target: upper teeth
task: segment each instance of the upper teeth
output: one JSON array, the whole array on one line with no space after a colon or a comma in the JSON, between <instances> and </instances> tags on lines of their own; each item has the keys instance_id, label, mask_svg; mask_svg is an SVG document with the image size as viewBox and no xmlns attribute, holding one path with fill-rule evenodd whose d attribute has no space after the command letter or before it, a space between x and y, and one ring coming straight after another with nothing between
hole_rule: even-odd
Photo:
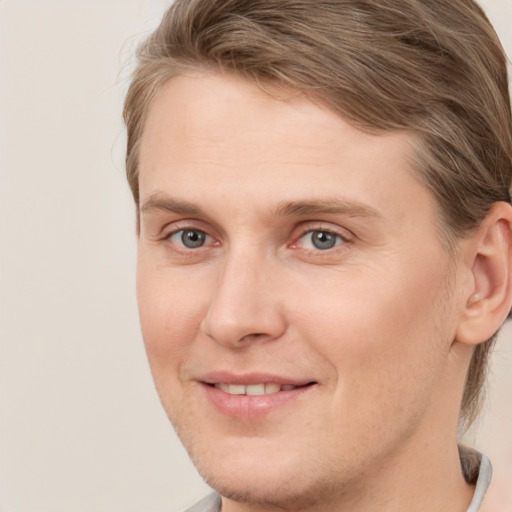
<instances>
[{"instance_id":1,"label":"upper teeth","mask_svg":"<svg viewBox=\"0 0 512 512\"><path fill-rule=\"evenodd\" d=\"M286 391L298 387L293 385L281 385L273 383L247 385L239 384L232 384L218 383L214 385L214 387L232 395L258 395L273 394L282 391Z\"/></svg>"}]
</instances>

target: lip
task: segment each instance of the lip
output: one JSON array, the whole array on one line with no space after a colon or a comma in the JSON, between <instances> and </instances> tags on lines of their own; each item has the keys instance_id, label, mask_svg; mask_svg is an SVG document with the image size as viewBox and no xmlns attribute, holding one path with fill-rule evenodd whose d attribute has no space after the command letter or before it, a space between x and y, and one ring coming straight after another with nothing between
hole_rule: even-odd
<instances>
[{"instance_id":1,"label":"lip","mask_svg":"<svg viewBox=\"0 0 512 512\"><path fill-rule=\"evenodd\" d=\"M196 380L208 384L224 383L227 384L251 385L263 383L272 383L282 385L304 386L314 381L314 379L301 379L293 378L262 372L253 372L246 374L236 374L226 371L215 371L206 374Z\"/></svg>"},{"instance_id":2,"label":"lip","mask_svg":"<svg viewBox=\"0 0 512 512\"><path fill-rule=\"evenodd\" d=\"M207 374L198 380L206 397L216 410L228 417L238 419L248 419L252 420L261 418L291 405L318 386L316 382L310 379L302 379L292 378L265 373L255 373L240 375L222 371L218 371ZM299 386L295 388L265 395L232 395L213 386L217 383L247 385L251 385L263 383L273 383L283 386L288 385Z\"/></svg>"}]
</instances>

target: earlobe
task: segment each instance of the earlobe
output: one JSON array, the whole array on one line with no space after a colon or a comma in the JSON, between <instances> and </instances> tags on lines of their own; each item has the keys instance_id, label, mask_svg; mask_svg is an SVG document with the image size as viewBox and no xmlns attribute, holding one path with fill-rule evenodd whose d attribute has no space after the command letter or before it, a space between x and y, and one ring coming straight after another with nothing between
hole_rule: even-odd
<instances>
[{"instance_id":1,"label":"earlobe","mask_svg":"<svg viewBox=\"0 0 512 512\"><path fill-rule=\"evenodd\" d=\"M464 304L461 319L457 331L456 340L462 343L470 345L476 345L485 341L495 334L507 317L512 304L512 254L511 241L512 219L512 206L507 203L501 202L495 204L482 223L481 227L472 235L469 243L471 271L473 287Z\"/></svg>"}]
</instances>

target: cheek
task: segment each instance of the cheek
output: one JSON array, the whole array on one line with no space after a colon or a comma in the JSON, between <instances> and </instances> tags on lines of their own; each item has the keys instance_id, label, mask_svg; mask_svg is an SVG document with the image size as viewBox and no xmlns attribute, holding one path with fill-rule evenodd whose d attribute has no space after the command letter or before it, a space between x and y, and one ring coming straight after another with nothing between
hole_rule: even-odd
<instances>
[{"instance_id":1,"label":"cheek","mask_svg":"<svg viewBox=\"0 0 512 512\"><path fill-rule=\"evenodd\" d=\"M139 265L137 279L137 293L141 328L148 358L157 385L161 379L175 378L197 334L202 317L202 302L193 283L162 269L153 271L146 269L143 265Z\"/></svg>"},{"instance_id":2,"label":"cheek","mask_svg":"<svg viewBox=\"0 0 512 512\"><path fill-rule=\"evenodd\" d=\"M440 372L453 338L454 326L449 326L453 319L450 313L449 288L446 283L446 273L442 269L442 265L434 272L422 273L402 265L399 272L382 272L379 276L369 270L364 277L348 277L337 286L323 287L322 293L309 293L307 307L302 316L307 338L336 371L340 389L358 389L352 395L371 392L377 396L407 393L405 382L417 382L419 386L424 386L426 381L433 381Z\"/></svg>"}]
</instances>

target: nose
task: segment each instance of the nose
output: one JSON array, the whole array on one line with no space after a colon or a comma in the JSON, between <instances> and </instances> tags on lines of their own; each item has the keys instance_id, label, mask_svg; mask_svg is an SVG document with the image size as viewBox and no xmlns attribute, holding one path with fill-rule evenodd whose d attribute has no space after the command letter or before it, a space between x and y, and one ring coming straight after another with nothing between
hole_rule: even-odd
<instances>
[{"instance_id":1,"label":"nose","mask_svg":"<svg viewBox=\"0 0 512 512\"><path fill-rule=\"evenodd\" d=\"M240 348L257 341L261 342L277 340L286 332L287 324L275 283L278 278L275 274L277 270L263 255L249 254L245 251L231 254L223 263L205 316L201 324L201 331L216 342L230 348Z\"/></svg>"}]
</instances>

